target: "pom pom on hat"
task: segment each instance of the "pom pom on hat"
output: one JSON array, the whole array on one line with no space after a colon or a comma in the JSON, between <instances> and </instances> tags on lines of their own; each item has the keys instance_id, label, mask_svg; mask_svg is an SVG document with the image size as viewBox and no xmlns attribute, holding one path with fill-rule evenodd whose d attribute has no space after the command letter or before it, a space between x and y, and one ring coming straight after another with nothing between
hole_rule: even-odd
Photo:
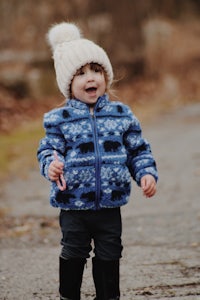
<instances>
[{"instance_id":1,"label":"pom pom on hat","mask_svg":"<svg viewBox=\"0 0 200 300\"><path fill-rule=\"evenodd\" d=\"M52 27L47 34L47 38L48 42L54 52L56 46L64 42L68 42L76 39L80 39L81 38L81 34L80 31L77 26L71 23L67 23L63 22Z\"/></svg>"},{"instance_id":2,"label":"pom pom on hat","mask_svg":"<svg viewBox=\"0 0 200 300\"><path fill-rule=\"evenodd\" d=\"M99 46L93 42L89 40L83 38L79 29L75 24L63 22L52 26L47 34L47 38L48 42L51 47L53 54L54 64L58 86L62 94L66 97L70 97L70 90L71 82L77 70L87 64L92 63L97 63L103 67L106 73L107 77L107 88L111 85L113 78L113 72L111 64L109 59L104 49Z\"/></svg>"}]
</instances>

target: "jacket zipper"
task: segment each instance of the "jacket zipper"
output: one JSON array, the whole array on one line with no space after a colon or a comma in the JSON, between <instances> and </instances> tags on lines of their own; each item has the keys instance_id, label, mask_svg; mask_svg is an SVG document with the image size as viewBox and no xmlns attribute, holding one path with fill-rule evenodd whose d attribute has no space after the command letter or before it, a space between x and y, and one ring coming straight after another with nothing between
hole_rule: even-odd
<instances>
[{"instance_id":1,"label":"jacket zipper","mask_svg":"<svg viewBox=\"0 0 200 300\"><path fill-rule=\"evenodd\" d=\"M99 148L98 142L98 138L96 122L96 117L94 113L94 111L92 115L91 113L92 126L94 139L95 159L95 172L96 188L96 192L95 205L97 210L100 209L99 203L100 197L100 174L101 164Z\"/></svg>"}]
</instances>

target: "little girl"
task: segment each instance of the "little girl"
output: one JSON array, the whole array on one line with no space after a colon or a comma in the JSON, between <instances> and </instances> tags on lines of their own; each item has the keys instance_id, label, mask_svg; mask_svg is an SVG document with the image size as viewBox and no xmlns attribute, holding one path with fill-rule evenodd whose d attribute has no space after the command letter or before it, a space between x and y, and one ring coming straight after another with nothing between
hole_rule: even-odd
<instances>
[{"instance_id":1,"label":"little girl","mask_svg":"<svg viewBox=\"0 0 200 300\"><path fill-rule=\"evenodd\" d=\"M121 257L123 248L121 240L122 229L120 207L128 202L131 189L131 176L142 189L145 197L152 197L156 191L157 172L155 161L152 155L149 143L142 136L139 122L128 107L120 102L110 102L107 92L113 80L113 73L110 61L104 50L93 42L81 37L78 27L69 23L62 23L52 27L48 34L48 40L52 48L57 81L60 90L66 98L66 102L64 106L51 111L44 116L44 125L47 135L41 140L38 152L41 174L51 181L50 201L52 206L60 208L60 225L62 233L59 275L60 281L59 291L61 300L79 300L84 266L92 251L91 241L94 245L92 264L92 269L96 295L96 300L112 300L120 299L119 261Z\"/></svg>"}]
</instances>

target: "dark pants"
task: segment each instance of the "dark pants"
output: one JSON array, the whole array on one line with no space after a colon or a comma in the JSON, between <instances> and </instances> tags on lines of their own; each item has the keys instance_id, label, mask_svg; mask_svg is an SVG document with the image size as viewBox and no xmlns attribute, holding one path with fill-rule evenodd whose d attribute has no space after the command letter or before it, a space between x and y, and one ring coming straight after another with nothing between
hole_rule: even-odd
<instances>
[{"instance_id":1,"label":"dark pants","mask_svg":"<svg viewBox=\"0 0 200 300\"><path fill-rule=\"evenodd\" d=\"M110 209L104 209L97 211L69 211L61 210L60 215L60 225L62 232L62 238L61 243L63 247L62 249L61 256L66 259L81 258L87 258L90 256L89 254L92 249L92 240L94 244L94 251L96 259L105 260L117 260L121 257L122 249L121 236L122 230L121 215L120 208L112 208Z\"/></svg>"}]
</instances>

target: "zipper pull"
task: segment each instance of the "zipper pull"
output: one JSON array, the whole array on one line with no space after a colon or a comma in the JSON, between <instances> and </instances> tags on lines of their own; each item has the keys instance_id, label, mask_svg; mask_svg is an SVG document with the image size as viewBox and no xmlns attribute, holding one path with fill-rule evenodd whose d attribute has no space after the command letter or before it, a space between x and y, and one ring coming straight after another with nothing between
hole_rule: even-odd
<instances>
[{"instance_id":1,"label":"zipper pull","mask_svg":"<svg viewBox=\"0 0 200 300\"><path fill-rule=\"evenodd\" d=\"M90 114L93 118L94 116L94 108L90 106L89 110L90 112Z\"/></svg>"}]
</instances>

